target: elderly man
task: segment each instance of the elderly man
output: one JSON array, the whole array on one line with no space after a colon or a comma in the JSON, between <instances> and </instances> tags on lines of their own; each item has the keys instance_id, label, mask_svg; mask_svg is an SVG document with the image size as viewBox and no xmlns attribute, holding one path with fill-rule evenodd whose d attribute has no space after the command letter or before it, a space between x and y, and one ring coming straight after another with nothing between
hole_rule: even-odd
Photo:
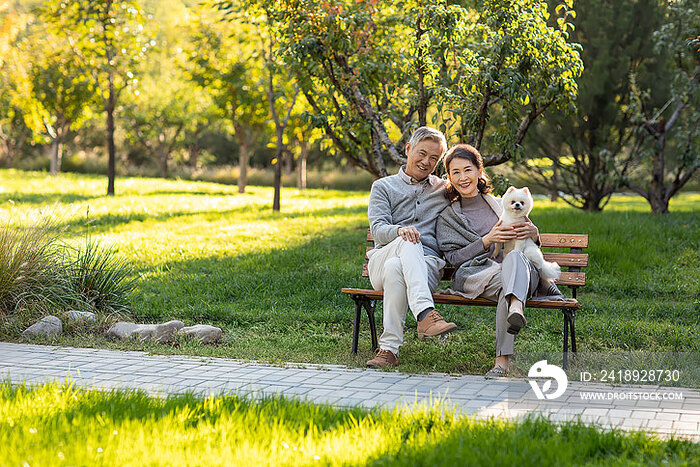
<instances>
[{"instance_id":1,"label":"elderly man","mask_svg":"<svg viewBox=\"0 0 700 467\"><path fill-rule=\"evenodd\" d=\"M445 262L440 256L435 233L436 220L439 213L449 204L444 194L446 182L432 173L447 148L445 137L441 132L429 127L420 127L412 135L405 149L407 160L396 175L385 177L375 181L371 189L368 211L370 229L376 246L368 252L368 267L370 280L374 289L384 291L383 318L384 330L379 340L379 350L375 358L367 362L367 366L375 368L398 365L399 349L404 340L404 327L407 308L413 313L418 323L418 337L437 336L454 331L458 327L453 323L447 323L434 308L432 294L437 288Z\"/></svg>"}]
</instances>

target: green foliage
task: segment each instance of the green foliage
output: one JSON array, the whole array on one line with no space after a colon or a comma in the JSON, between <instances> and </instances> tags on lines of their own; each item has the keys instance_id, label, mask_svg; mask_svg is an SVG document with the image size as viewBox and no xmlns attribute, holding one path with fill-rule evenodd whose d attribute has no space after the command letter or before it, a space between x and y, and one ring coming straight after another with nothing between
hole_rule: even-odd
<instances>
[{"instance_id":1,"label":"green foliage","mask_svg":"<svg viewBox=\"0 0 700 467\"><path fill-rule=\"evenodd\" d=\"M22 8L17 8L8 1L0 0L0 62L0 156L4 166L11 167L20 155L20 151L30 139L31 133L29 126L39 118L33 106L26 105L31 88L31 83L28 73L27 66L30 58L22 50L14 46L18 37L22 37L33 18Z\"/></svg>"},{"instance_id":2,"label":"green foliage","mask_svg":"<svg viewBox=\"0 0 700 467\"><path fill-rule=\"evenodd\" d=\"M79 389L73 384L47 384L33 387L0 383L0 409L6 416L0 425L0 440L6 448L5 461L11 464L55 464L58 460L73 465L188 465L192 463L211 465L306 465L318 463L325 465L482 465L602 465L690 465L700 454L698 444L683 440L659 440L641 432L602 431L578 422L558 424L539 418L528 418L518 422L473 419L454 415L451 410L439 402L391 410L341 409L277 397L268 397L258 400L237 395L196 396L189 394L153 398L140 391L104 391Z\"/></svg>"},{"instance_id":3,"label":"green foliage","mask_svg":"<svg viewBox=\"0 0 700 467\"><path fill-rule=\"evenodd\" d=\"M611 194L619 188L621 180L634 166L628 152L633 142L634 125L632 121L634 113L630 105L630 74L634 74L643 88L653 86L663 95L668 84L667 69L663 64L663 54L655 50L652 32L664 22L664 5L656 0L627 0L623 2L610 2L603 0L581 0L576 2L576 29L570 33L572 40L583 45L581 56L587 70L578 81L579 89L576 113L570 116L548 111L529 135L526 145L528 154L533 160L527 161L527 167L539 184L554 192L561 191L567 195L563 198L573 206L589 211L599 211L605 207ZM663 102L665 98L658 96L655 102ZM542 164L543 158L550 159Z\"/></svg>"},{"instance_id":4,"label":"green foliage","mask_svg":"<svg viewBox=\"0 0 700 467\"><path fill-rule=\"evenodd\" d=\"M576 96L576 80L583 67L575 47L566 40L568 23L562 22L559 27L548 27L546 20L546 3L529 1L503 2L484 1L468 7L440 2L375 3L337 0L333 1L261 2L279 30L280 52L284 54L313 110L310 119L316 127L324 129L337 151L354 164L378 176L387 175L386 162L403 163L403 147L414 126L426 124L429 110L434 116L433 123L452 136L470 142L479 148L488 132L488 145L494 153L485 157L488 165L502 162L514 156L530 124L548 107L567 108ZM221 8L234 9L232 2L219 2Z\"/></svg>"},{"instance_id":5,"label":"green foliage","mask_svg":"<svg viewBox=\"0 0 700 467\"><path fill-rule=\"evenodd\" d=\"M497 174L491 178L493 189L493 194L496 196L502 196L511 184L508 178L501 174Z\"/></svg>"},{"instance_id":6,"label":"green foliage","mask_svg":"<svg viewBox=\"0 0 700 467\"><path fill-rule=\"evenodd\" d=\"M547 3L542 1L521 0L504 2L496 1L480 1L472 11L454 6L444 7L441 2L436 2L421 13L428 19L426 27L430 35L435 81L432 85L437 95L437 113L434 117L435 123L443 119L459 141L466 141L480 148L483 144L492 156L486 160L492 164L497 153L515 156L529 125L545 110L573 110L578 91L576 80L582 73L583 63L579 57L580 45L568 42L569 30L575 28L567 21L576 15L570 5L562 4L556 8L565 12L557 21L557 26L550 26ZM440 115L443 108L448 111L448 115Z\"/></svg>"},{"instance_id":7,"label":"green foliage","mask_svg":"<svg viewBox=\"0 0 700 467\"><path fill-rule=\"evenodd\" d=\"M654 33L654 51L660 58L667 80L661 85L652 82L647 89L639 83L636 74L630 77L630 101L629 109L636 132L636 139L630 150L630 159L640 167L628 174L622 173L624 183L647 199L655 213L667 214L669 200L686 184L700 167L700 92L698 92L700 80L700 19L700 10L694 1L668 2L664 24ZM661 98L666 99L664 105L659 104ZM670 80L670 90L665 89Z\"/></svg>"},{"instance_id":8,"label":"green foliage","mask_svg":"<svg viewBox=\"0 0 700 467\"><path fill-rule=\"evenodd\" d=\"M219 110L219 116L229 119L239 140L252 144L265 127L268 112L265 98L263 66L259 40L253 27L243 21L223 22L220 16L204 8L200 9L193 13L193 25L189 32L190 36L185 51L189 59L182 65L191 80L210 94ZM235 35L230 33L232 29L236 31Z\"/></svg>"},{"instance_id":9,"label":"green foliage","mask_svg":"<svg viewBox=\"0 0 700 467\"><path fill-rule=\"evenodd\" d=\"M128 0L116 2L112 0L103 1L91 0L75 0L67 3L57 0L48 0L40 11L40 16L58 37L62 38L68 42L80 63L82 73L93 78L105 101L109 98L110 92L109 85L113 86L118 93L128 85L136 81L137 64L146 57L148 50L156 44L143 33L146 20L138 3Z\"/></svg>"},{"instance_id":10,"label":"green foliage","mask_svg":"<svg viewBox=\"0 0 700 467\"><path fill-rule=\"evenodd\" d=\"M44 133L53 139L58 131L62 135L70 129L77 130L90 116L89 107L94 104L94 84L88 74L83 73L80 61L70 49L69 44L38 26L16 47L25 48L25 54L34 58L29 72L32 88L31 104L38 107L41 115L40 127L32 129L38 133Z\"/></svg>"}]
</instances>

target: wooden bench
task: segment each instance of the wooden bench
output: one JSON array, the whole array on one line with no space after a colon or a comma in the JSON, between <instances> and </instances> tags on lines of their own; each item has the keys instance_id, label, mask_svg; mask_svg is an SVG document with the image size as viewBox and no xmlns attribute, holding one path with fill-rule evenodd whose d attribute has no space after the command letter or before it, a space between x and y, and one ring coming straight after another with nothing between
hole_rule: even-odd
<instances>
[{"instance_id":1,"label":"wooden bench","mask_svg":"<svg viewBox=\"0 0 700 467\"><path fill-rule=\"evenodd\" d=\"M561 276L556 282L558 286L569 286L573 297L562 301L550 301L528 300L525 308L553 309L561 311L564 319L563 344L564 368L568 368L569 341L571 351L576 353L575 324L575 312L582 308L576 299L578 287L585 286L585 273L580 270L588 265L588 254L581 251L588 247L588 235L580 234L541 234L540 239L542 248L566 249L566 251L543 251L545 259L549 261L556 261L562 268ZM376 350L378 346L377 331L375 317L376 302L383 299L383 291L378 291L366 289L344 288L340 291L350 296L355 301L355 312L353 336L352 353L356 354L358 350L359 332L360 322L363 308L367 313L371 334L372 349ZM481 298L473 299L467 299L460 296L443 294L433 294L433 298L436 304L496 307L497 302ZM455 270L449 266L444 269L442 280L450 280ZM366 252L370 251L374 245L372 236L368 228L367 233L367 240L372 246L366 247L365 256L365 262L367 259ZM362 277L369 277L366 261L362 269Z\"/></svg>"}]
</instances>

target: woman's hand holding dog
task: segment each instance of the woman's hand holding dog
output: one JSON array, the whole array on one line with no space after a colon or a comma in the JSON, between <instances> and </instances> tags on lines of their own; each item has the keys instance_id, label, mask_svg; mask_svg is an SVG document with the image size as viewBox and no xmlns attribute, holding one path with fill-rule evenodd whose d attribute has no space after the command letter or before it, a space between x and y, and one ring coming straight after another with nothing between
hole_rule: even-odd
<instances>
[{"instance_id":1,"label":"woman's hand holding dog","mask_svg":"<svg viewBox=\"0 0 700 467\"><path fill-rule=\"evenodd\" d=\"M526 222L522 222L516 223L511 226L516 232L516 239L521 240L525 239L530 238L535 242L539 236L539 231L535 224L527 218Z\"/></svg>"},{"instance_id":2,"label":"woman's hand holding dog","mask_svg":"<svg viewBox=\"0 0 700 467\"><path fill-rule=\"evenodd\" d=\"M488 249L492 244L506 242L517 239L516 229L509 225L502 225L502 221L500 219L494 226L489 233L482 237L482 242L484 246L484 249Z\"/></svg>"}]
</instances>

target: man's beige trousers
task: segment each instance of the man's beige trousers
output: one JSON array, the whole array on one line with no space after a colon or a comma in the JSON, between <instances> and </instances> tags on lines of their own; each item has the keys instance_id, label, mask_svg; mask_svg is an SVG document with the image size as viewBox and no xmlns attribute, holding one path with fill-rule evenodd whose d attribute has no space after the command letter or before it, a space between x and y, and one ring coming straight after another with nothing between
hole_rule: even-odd
<instances>
[{"instance_id":1,"label":"man's beige trousers","mask_svg":"<svg viewBox=\"0 0 700 467\"><path fill-rule=\"evenodd\" d=\"M407 307L416 317L427 308L435 307L431 294L437 289L445 263L443 259L433 256L425 256L422 243L415 244L399 237L381 248L371 250L367 253L369 258L368 267L370 280L374 290L384 290L383 309L383 332L379 340L380 349L389 350L398 355L399 349L404 341L404 330Z\"/></svg>"}]
</instances>

